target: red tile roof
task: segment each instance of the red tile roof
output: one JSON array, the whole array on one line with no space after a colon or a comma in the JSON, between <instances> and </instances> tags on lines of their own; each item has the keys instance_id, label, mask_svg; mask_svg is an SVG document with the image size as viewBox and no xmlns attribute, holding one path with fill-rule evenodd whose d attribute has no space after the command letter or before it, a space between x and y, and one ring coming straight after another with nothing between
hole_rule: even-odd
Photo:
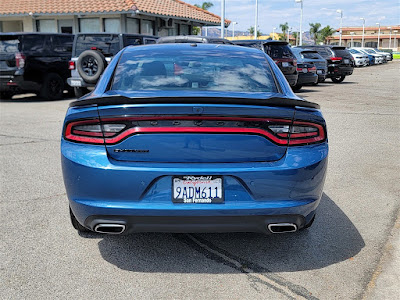
<instances>
[{"instance_id":1,"label":"red tile roof","mask_svg":"<svg viewBox=\"0 0 400 300\"><path fill-rule=\"evenodd\" d=\"M7 16L28 15L30 12L36 15L53 14L64 14L93 13L131 12L139 10L139 13L150 14L156 16L161 16L172 17L210 23L219 24L221 20L219 16L191 5L179 0L0 0L0 16ZM224 21L229 24L229 20Z\"/></svg>"}]
</instances>

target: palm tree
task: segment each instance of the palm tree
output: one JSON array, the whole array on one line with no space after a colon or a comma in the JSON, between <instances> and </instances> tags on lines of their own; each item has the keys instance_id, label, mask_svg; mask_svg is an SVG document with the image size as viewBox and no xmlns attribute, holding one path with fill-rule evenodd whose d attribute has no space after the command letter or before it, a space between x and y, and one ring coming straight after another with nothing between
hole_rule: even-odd
<instances>
[{"instance_id":1,"label":"palm tree","mask_svg":"<svg viewBox=\"0 0 400 300\"><path fill-rule=\"evenodd\" d=\"M279 26L281 29L283 33L282 39L285 40L286 40L286 33L289 28L288 22L283 23L285 24L280 24Z\"/></svg>"},{"instance_id":2,"label":"palm tree","mask_svg":"<svg viewBox=\"0 0 400 300\"><path fill-rule=\"evenodd\" d=\"M336 30L328 25L326 27L322 28L319 32L319 41L324 43L325 45L327 41L327 38L333 35L336 31Z\"/></svg>"},{"instance_id":3,"label":"palm tree","mask_svg":"<svg viewBox=\"0 0 400 300\"><path fill-rule=\"evenodd\" d=\"M250 34L250 35L254 36L254 28L252 25L248 30ZM258 29L257 33L257 37L262 35L262 34Z\"/></svg>"},{"instance_id":4,"label":"palm tree","mask_svg":"<svg viewBox=\"0 0 400 300\"><path fill-rule=\"evenodd\" d=\"M201 6L197 4L195 4L193 5L204 10L207 10L213 6L215 5L211 2L203 2Z\"/></svg>"},{"instance_id":5,"label":"palm tree","mask_svg":"<svg viewBox=\"0 0 400 300\"><path fill-rule=\"evenodd\" d=\"M313 39L315 44L317 44L317 40L319 39L319 30L321 26L321 24L319 23L309 23L310 27L310 32L311 36Z\"/></svg>"}]
</instances>

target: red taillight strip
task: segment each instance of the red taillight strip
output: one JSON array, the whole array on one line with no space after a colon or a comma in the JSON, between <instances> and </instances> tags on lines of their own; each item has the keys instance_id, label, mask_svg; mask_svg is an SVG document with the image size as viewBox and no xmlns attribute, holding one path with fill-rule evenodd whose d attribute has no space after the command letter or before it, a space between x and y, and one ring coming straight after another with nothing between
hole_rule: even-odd
<instances>
[{"instance_id":1,"label":"red taillight strip","mask_svg":"<svg viewBox=\"0 0 400 300\"><path fill-rule=\"evenodd\" d=\"M150 133L201 133L240 134L253 134L263 136L279 144L284 145L288 143L288 139L281 139L275 136L271 133L263 129L257 128L237 128L227 127L223 128L215 127L134 127L136 128L131 128L123 132L117 136L112 138L106 138L105 141L106 144L114 144L119 142L123 139L129 136L137 134Z\"/></svg>"},{"instance_id":2,"label":"red taillight strip","mask_svg":"<svg viewBox=\"0 0 400 300\"><path fill-rule=\"evenodd\" d=\"M318 132L310 132L308 133L291 133L290 136L291 138L295 138L310 137L317 136L318 134ZM278 133L277 135L281 137L288 137L289 135L289 133Z\"/></svg>"},{"instance_id":3,"label":"red taillight strip","mask_svg":"<svg viewBox=\"0 0 400 300\"><path fill-rule=\"evenodd\" d=\"M77 131L74 130L74 133L72 133L72 127L74 126L87 124L96 125L100 125L100 123L98 119L91 119L89 120L84 120L71 122L66 125L65 131L64 135L67 140L69 140L86 143L100 144L104 144L104 140L101 132L99 137L90 137L88 136L92 134L91 133L80 131L79 132L83 133L87 136L82 136L73 134Z\"/></svg>"}]
</instances>

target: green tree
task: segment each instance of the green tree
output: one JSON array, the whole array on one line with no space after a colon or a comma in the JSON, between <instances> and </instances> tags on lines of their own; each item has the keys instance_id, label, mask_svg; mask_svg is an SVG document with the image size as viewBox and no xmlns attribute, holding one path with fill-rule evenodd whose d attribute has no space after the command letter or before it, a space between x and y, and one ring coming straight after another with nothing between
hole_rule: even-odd
<instances>
[{"instance_id":1,"label":"green tree","mask_svg":"<svg viewBox=\"0 0 400 300\"><path fill-rule=\"evenodd\" d=\"M252 25L248 30L251 36L252 34L254 37L254 28ZM261 36L262 34L258 29L257 33L257 37Z\"/></svg>"},{"instance_id":2,"label":"green tree","mask_svg":"<svg viewBox=\"0 0 400 300\"><path fill-rule=\"evenodd\" d=\"M201 6L197 4L195 4L193 5L204 10L207 10L213 6L215 5L211 2L203 2Z\"/></svg>"},{"instance_id":3,"label":"green tree","mask_svg":"<svg viewBox=\"0 0 400 300\"><path fill-rule=\"evenodd\" d=\"M296 44L298 36L298 32L293 32L292 35L295 40L294 44Z\"/></svg>"},{"instance_id":4,"label":"green tree","mask_svg":"<svg viewBox=\"0 0 400 300\"><path fill-rule=\"evenodd\" d=\"M286 32L288 31L289 27L288 22L283 23L285 24L280 24L279 27L281 28L282 32L283 33L279 35L279 39L282 40L286 40L287 37Z\"/></svg>"},{"instance_id":5,"label":"green tree","mask_svg":"<svg viewBox=\"0 0 400 300\"><path fill-rule=\"evenodd\" d=\"M310 28L310 32L311 36L314 41L315 44L317 44L317 42L319 39L319 30L321 26L321 24L319 23L309 23Z\"/></svg>"},{"instance_id":6,"label":"green tree","mask_svg":"<svg viewBox=\"0 0 400 300\"><path fill-rule=\"evenodd\" d=\"M321 29L318 33L319 35L318 40L319 42L323 42L325 45L327 42L327 38L333 35L336 31L336 30L328 25L327 26Z\"/></svg>"},{"instance_id":7,"label":"green tree","mask_svg":"<svg viewBox=\"0 0 400 300\"><path fill-rule=\"evenodd\" d=\"M193 5L204 10L207 10L213 6L215 5L211 2L203 2L201 6L197 4L195 4ZM194 26L192 30L192 34L196 35L200 34L201 30L201 29L202 28Z\"/></svg>"}]
</instances>

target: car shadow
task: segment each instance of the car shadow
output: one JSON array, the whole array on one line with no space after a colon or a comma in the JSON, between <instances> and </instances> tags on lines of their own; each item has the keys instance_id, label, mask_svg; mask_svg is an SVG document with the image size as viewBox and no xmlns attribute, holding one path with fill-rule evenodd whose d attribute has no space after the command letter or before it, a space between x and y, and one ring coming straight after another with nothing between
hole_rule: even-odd
<instances>
[{"instance_id":1,"label":"car shadow","mask_svg":"<svg viewBox=\"0 0 400 300\"><path fill-rule=\"evenodd\" d=\"M262 270L262 272L289 272L323 268L354 257L365 245L362 237L355 226L342 210L324 193L317 211L317 217L312 227L292 234L266 235L251 233L187 234L171 234L149 233L115 236L110 235L82 234L83 237L99 239L98 245L100 253L105 260L121 269L136 272L200 273L215 273L240 272L242 270L227 268L220 257L215 257L215 251L222 252L224 256L232 257L243 264L250 266L252 270ZM211 264L212 260L224 264ZM203 247L199 246L199 241Z\"/></svg>"},{"instance_id":2,"label":"car shadow","mask_svg":"<svg viewBox=\"0 0 400 300\"><path fill-rule=\"evenodd\" d=\"M19 94L14 96L10 99L4 99L0 98L0 102L4 102L23 103L42 102L65 101L69 101L77 99L64 93L64 97L60 98L61 99L49 100L45 100L41 98L38 95L30 93L28 94Z\"/></svg>"}]
</instances>

